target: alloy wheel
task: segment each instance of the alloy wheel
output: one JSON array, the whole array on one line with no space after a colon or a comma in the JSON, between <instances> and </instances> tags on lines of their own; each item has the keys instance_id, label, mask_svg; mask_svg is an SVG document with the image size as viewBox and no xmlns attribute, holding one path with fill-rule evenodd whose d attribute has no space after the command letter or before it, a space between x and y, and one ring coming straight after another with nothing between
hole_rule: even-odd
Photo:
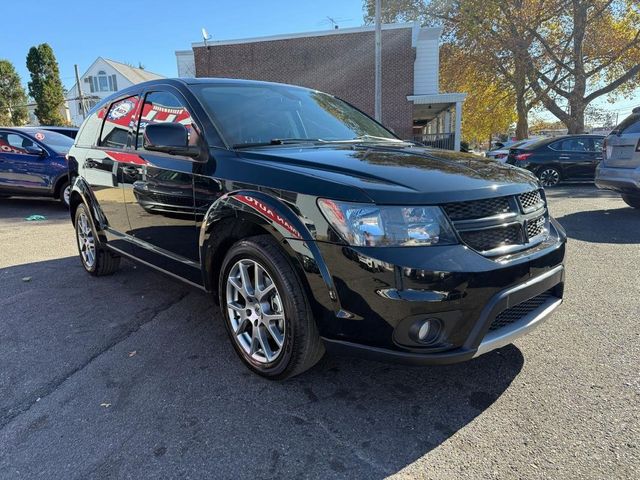
<instances>
[{"instance_id":1,"label":"alloy wheel","mask_svg":"<svg viewBox=\"0 0 640 480\"><path fill-rule=\"evenodd\" d=\"M272 278L263 266L255 260L249 259L241 259L233 265L227 276L226 285L226 305L228 313L228 317L235 340L246 355L252 359L262 364L270 363L277 359L282 352L285 339L285 316L282 299Z\"/></svg>"},{"instance_id":2,"label":"alloy wheel","mask_svg":"<svg viewBox=\"0 0 640 480\"><path fill-rule=\"evenodd\" d=\"M80 252L83 262L88 269L92 269L94 267L96 259L96 251L95 240L89 219L85 213L82 211L78 217L77 225L76 226L77 240Z\"/></svg>"},{"instance_id":3,"label":"alloy wheel","mask_svg":"<svg viewBox=\"0 0 640 480\"><path fill-rule=\"evenodd\" d=\"M540 181L544 187L554 186L558 184L560 180L560 176L558 171L554 169L544 169L540 174Z\"/></svg>"}]
</instances>

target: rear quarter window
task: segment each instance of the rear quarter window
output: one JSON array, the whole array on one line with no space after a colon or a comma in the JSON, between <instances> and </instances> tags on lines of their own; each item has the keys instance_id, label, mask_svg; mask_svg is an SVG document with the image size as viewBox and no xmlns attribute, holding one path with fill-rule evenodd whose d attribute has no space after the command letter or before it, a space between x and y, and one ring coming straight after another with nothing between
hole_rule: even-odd
<instances>
[{"instance_id":1,"label":"rear quarter window","mask_svg":"<svg viewBox=\"0 0 640 480\"><path fill-rule=\"evenodd\" d=\"M84 147L92 147L97 144L98 138L106 112L106 106L103 106L92 113L84 122L76 138L76 145Z\"/></svg>"},{"instance_id":2,"label":"rear quarter window","mask_svg":"<svg viewBox=\"0 0 640 480\"><path fill-rule=\"evenodd\" d=\"M640 114L633 114L628 117L616 127L612 133L623 134L633 134L640 133Z\"/></svg>"}]
</instances>

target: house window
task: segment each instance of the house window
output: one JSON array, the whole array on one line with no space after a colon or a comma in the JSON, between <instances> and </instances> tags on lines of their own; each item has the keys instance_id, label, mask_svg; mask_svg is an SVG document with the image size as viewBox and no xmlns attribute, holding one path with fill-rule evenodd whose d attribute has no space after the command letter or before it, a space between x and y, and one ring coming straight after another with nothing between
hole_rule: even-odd
<instances>
[{"instance_id":1,"label":"house window","mask_svg":"<svg viewBox=\"0 0 640 480\"><path fill-rule=\"evenodd\" d=\"M109 91L109 85L108 78L105 71L99 71L97 75L97 76L99 91Z\"/></svg>"}]
</instances>

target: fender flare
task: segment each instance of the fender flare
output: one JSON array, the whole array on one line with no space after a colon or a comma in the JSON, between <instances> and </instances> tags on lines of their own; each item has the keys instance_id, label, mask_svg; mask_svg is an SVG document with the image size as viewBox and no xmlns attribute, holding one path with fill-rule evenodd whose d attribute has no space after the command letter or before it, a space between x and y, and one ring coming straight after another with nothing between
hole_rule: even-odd
<instances>
[{"instance_id":1,"label":"fender flare","mask_svg":"<svg viewBox=\"0 0 640 480\"><path fill-rule=\"evenodd\" d=\"M215 229L223 222L246 222L260 227L275 238L289 256L304 284L305 289L323 308L336 314L341 311L333 280L312 234L302 220L293 209L280 199L262 192L250 190L239 190L223 195L210 206L202 221L199 239L203 276L207 289L211 289L210 269L215 253L212 247L230 235L229 229ZM320 276L327 292L312 291L307 278L314 275Z\"/></svg>"},{"instance_id":2,"label":"fender flare","mask_svg":"<svg viewBox=\"0 0 640 480\"><path fill-rule=\"evenodd\" d=\"M77 176L73 181L70 194L70 201L69 210L72 223L75 223L75 214L77 206L81 203L87 208L90 213L99 238L102 242L106 242L106 238L105 229L108 224L106 217L102 211L97 200L94 195L89 185L84 178Z\"/></svg>"},{"instance_id":3,"label":"fender flare","mask_svg":"<svg viewBox=\"0 0 640 480\"><path fill-rule=\"evenodd\" d=\"M64 183L69 181L69 177L68 172L64 172L57 177L56 177L52 184L52 194L54 198L58 198L60 193L61 188Z\"/></svg>"}]
</instances>

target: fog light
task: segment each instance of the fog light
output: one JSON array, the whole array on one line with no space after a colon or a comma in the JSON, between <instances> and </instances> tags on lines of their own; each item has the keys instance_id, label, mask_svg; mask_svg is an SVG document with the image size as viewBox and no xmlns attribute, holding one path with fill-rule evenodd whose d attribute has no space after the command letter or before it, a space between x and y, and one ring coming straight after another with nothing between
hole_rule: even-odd
<instances>
[{"instance_id":1,"label":"fog light","mask_svg":"<svg viewBox=\"0 0 640 480\"><path fill-rule=\"evenodd\" d=\"M419 328L417 335L419 341L424 341L427 337L431 329L431 322L428 320L422 322L422 324Z\"/></svg>"},{"instance_id":2,"label":"fog light","mask_svg":"<svg viewBox=\"0 0 640 480\"><path fill-rule=\"evenodd\" d=\"M428 344L433 342L438 338L441 327L440 321L436 318L428 318L426 319L421 319L414 322L410 329L410 337L416 342L423 344Z\"/></svg>"}]
</instances>

